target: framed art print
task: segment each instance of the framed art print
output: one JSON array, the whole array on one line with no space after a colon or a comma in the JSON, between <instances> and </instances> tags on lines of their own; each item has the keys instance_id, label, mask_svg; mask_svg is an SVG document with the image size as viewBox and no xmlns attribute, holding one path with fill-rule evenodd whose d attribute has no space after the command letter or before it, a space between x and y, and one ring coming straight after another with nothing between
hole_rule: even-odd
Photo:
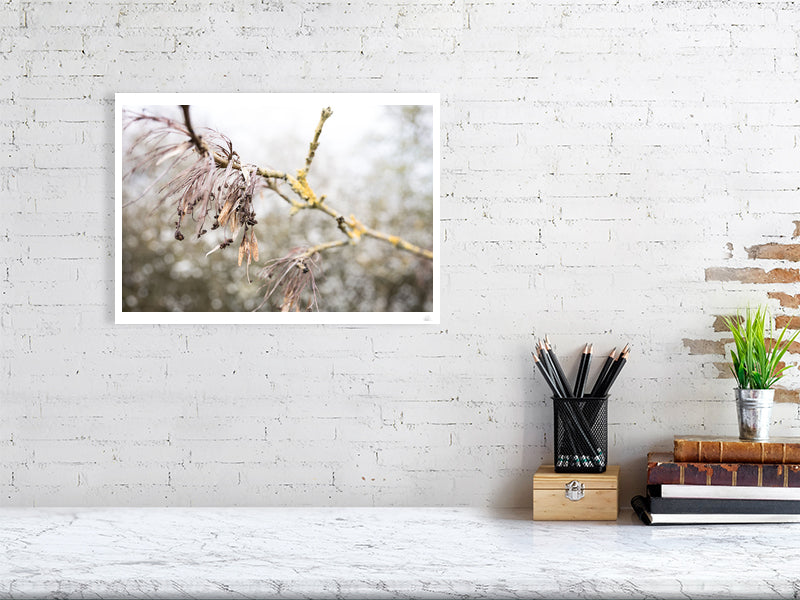
<instances>
[{"instance_id":1,"label":"framed art print","mask_svg":"<svg viewBox=\"0 0 800 600\"><path fill-rule=\"evenodd\" d=\"M225 94L116 94L115 322L123 323L439 323L439 94Z\"/></svg>"}]
</instances>

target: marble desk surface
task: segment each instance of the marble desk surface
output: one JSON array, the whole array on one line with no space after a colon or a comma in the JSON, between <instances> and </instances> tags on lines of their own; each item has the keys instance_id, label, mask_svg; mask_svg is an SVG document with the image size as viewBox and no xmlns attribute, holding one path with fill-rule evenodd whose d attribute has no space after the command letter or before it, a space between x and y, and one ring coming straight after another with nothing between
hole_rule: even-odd
<instances>
[{"instance_id":1,"label":"marble desk surface","mask_svg":"<svg viewBox=\"0 0 800 600\"><path fill-rule=\"evenodd\" d=\"M53 509L0 508L0 598L593 598L798 598L800 594L800 524L644 527L630 511L623 511L616 522L532 522L529 510L511 511L435 508L109 508Z\"/></svg>"}]
</instances>

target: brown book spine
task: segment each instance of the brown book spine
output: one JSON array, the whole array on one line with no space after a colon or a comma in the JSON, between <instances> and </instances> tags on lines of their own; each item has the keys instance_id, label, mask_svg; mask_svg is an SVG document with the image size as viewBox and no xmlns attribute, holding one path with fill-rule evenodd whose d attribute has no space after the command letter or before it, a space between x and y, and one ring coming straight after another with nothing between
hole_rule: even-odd
<instances>
[{"instance_id":1,"label":"brown book spine","mask_svg":"<svg viewBox=\"0 0 800 600\"><path fill-rule=\"evenodd\" d=\"M776 487L800 487L800 464L715 463L691 461L675 461L671 453L652 453L648 455L647 484L673 484Z\"/></svg>"},{"instance_id":2,"label":"brown book spine","mask_svg":"<svg viewBox=\"0 0 800 600\"><path fill-rule=\"evenodd\" d=\"M679 462L726 463L783 464L800 464L800 443L731 441L727 440L699 440L675 438L674 443L674 461Z\"/></svg>"}]
</instances>

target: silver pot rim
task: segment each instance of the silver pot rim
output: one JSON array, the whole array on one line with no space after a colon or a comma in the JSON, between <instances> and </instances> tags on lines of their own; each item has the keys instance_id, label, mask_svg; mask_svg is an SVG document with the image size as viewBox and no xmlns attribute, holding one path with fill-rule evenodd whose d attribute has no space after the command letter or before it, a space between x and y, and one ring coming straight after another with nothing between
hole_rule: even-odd
<instances>
[{"instance_id":1,"label":"silver pot rim","mask_svg":"<svg viewBox=\"0 0 800 600\"><path fill-rule=\"evenodd\" d=\"M774 395L776 389L772 388L745 388L735 387L734 391L738 393L743 393L752 395L757 396L765 396Z\"/></svg>"}]
</instances>

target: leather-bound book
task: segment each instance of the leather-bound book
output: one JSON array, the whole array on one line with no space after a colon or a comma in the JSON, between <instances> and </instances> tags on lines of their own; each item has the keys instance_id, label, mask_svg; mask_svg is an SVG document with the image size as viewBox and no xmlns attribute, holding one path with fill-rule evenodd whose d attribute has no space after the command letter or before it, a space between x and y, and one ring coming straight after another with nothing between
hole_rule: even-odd
<instances>
[{"instance_id":1,"label":"leather-bound book","mask_svg":"<svg viewBox=\"0 0 800 600\"><path fill-rule=\"evenodd\" d=\"M800 464L800 438L773 438L764 442L743 441L735 437L675 436L674 441L674 461L679 462L729 463L786 464Z\"/></svg>"},{"instance_id":2,"label":"leather-bound book","mask_svg":"<svg viewBox=\"0 0 800 600\"><path fill-rule=\"evenodd\" d=\"M737 486L788 487L800 488L800 461L796 464L775 464L700 462L675 461L672 453L648 453L647 483L651 485L663 484L686 485Z\"/></svg>"}]
</instances>

